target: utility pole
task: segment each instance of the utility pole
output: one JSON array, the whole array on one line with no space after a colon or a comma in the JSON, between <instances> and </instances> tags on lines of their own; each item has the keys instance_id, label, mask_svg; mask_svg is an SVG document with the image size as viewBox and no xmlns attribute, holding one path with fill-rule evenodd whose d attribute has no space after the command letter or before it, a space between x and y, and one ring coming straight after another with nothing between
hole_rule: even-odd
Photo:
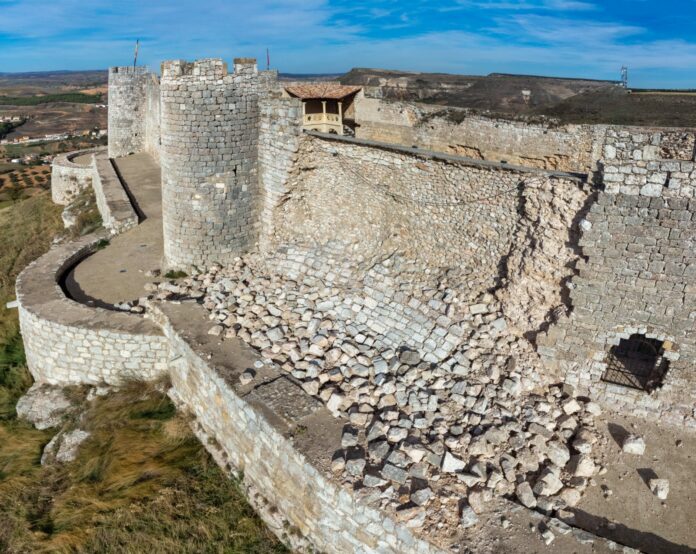
<instances>
[{"instance_id":1,"label":"utility pole","mask_svg":"<svg viewBox=\"0 0 696 554\"><path fill-rule=\"evenodd\" d=\"M139 38L136 42L134 56L134 60L133 67L135 68L137 64L138 53L139 49Z\"/></svg>"},{"instance_id":2,"label":"utility pole","mask_svg":"<svg viewBox=\"0 0 696 554\"><path fill-rule=\"evenodd\" d=\"M623 88L627 89L628 87L628 67L626 66L622 66L621 69L621 84Z\"/></svg>"}]
</instances>

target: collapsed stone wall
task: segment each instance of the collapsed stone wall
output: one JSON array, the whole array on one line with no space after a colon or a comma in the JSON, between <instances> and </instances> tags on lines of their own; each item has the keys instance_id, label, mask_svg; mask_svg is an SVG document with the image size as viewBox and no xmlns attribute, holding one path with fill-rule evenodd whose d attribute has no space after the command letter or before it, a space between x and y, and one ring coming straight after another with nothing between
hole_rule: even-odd
<instances>
[{"instance_id":1,"label":"collapsed stone wall","mask_svg":"<svg viewBox=\"0 0 696 554\"><path fill-rule=\"evenodd\" d=\"M599 157L605 126L575 125L556 126L549 123L534 123L499 119L471 114L465 109L440 107L404 102L386 101L374 98L358 97L355 104L356 138L388 142L409 146L416 145L423 148L481 160L500 161L504 160L508 163L544 169L588 173L594 170Z\"/></svg>"},{"instance_id":2,"label":"collapsed stone wall","mask_svg":"<svg viewBox=\"0 0 696 554\"><path fill-rule=\"evenodd\" d=\"M228 359L216 358L210 362L203 339L197 338L192 342L182 336L180 331L161 311L154 316L163 327L172 347L173 357L170 374L173 388L170 394L179 404L195 416L205 435L211 438L219 449L218 458L223 459L228 467L242 474L244 486L264 497L265 509L255 501L265 519L274 513L283 517L291 529L296 529L312 547L302 551L343 552L409 552L431 554L443 552L437 547L415 537L411 531L327 478L327 471L296 444L306 440L292 435L299 427L312 435L309 439L320 445L335 434L332 430L322 430L311 422L323 420L330 426L331 414L295 384L270 367L265 367L263 379L251 386L240 386L238 376L246 367ZM257 368L264 363L248 349L244 353L244 362ZM293 539L285 535L286 542Z\"/></svg>"},{"instance_id":3,"label":"collapsed stone wall","mask_svg":"<svg viewBox=\"0 0 696 554\"><path fill-rule=\"evenodd\" d=\"M162 67L161 92L161 157L163 193L164 253L166 266L184 268L216 262L225 262L255 245L258 233L258 186L257 163L259 78L255 60L235 59L234 73L228 74L226 65L220 60L209 59L189 63L182 61L165 62Z\"/></svg>"},{"instance_id":4,"label":"collapsed stone wall","mask_svg":"<svg viewBox=\"0 0 696 554\"><path fill-rule=\"evenodd\" d=\"M696 378L692 371L696 340L692 331L696 312L696 267L694 215L696 211L696 165L694 161L694 133L630 129L609 131L604 149L603 179L605 187L581 224L584 230L580 243L585 261L580 264L578 276L572 280L570 294L574 311L539 337L539 352L545 357L548 367L559 369L581 394L588 394L623 412L696 428ZM663 357L670 363L663 384L651 392L604 381L610 347L636 334L663 342Z\"/></svg>"},{"instance_id":5,"label":"collapsed stone wall","mask_svg":"<svg viewBox=\"0 0 696 554\"><path fill-rule=\"evenodd\" d=\"M456 267L463 273L475 273L481 282L495 283L503 257L509 252L519 222L523 190L533 179L552 180L559 189L565 187L564 176L530 173L498 165L476 164L453 158L439 158L402 149L383 148L349 139L328 139L309 135L302 138L296 160L285 184L286 191L274 209L271 243L278 245L291 244L316 246L341 245L344 255L367 264L373 259L382 259L396 252L432 267Z\"/></svg>"}]
</instances>

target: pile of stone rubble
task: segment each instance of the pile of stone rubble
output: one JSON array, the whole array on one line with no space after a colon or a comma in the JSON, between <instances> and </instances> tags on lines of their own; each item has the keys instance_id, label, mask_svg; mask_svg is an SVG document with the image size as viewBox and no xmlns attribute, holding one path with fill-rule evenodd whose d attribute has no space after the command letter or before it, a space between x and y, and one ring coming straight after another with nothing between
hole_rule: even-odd
<instances>
[{"instance_id":1,"label":"pile of stone rubble","mask_svg":"<svg viewBox=\"0 0 696 554\"><path fill-rule=\"evenodd\" d=\"M391 509L411 527L434 526L439 517L456 512L458 526L474 526L487 501L496 496L515 498L524 505L548 513L576 504L593 477L603 469L592 451L599 437L592 418L600 413L598 405L570 397L547 379L530 344L510 332L492 294L472 292L471 299L454 294L448 286L411 287L415 294L382 298L382 302L391 315L416 298L428 306L446 337L456 337L456 343L434 358L425 350L406 345L396 346L377 332L379 307L370 310L370 322L358 317L366 307L353 293L366 285L356 276L352 287L330 283L310 272L300 276L275 271L258 256L239 260L227 269L216 267L174 283L166 281L149 287L155 299L194 298L210 312L210 335L239 338L259 350L265 359L287 370L309 394L319 398L334 415L346 418L341 450L334 455L333 470L346 484L360 490L373 505ZM398 283L399 263L389 270ZM241 379L254 378L251 367ZM432 348L451 344L444 339Z\"/></svg>"}]
</instances>

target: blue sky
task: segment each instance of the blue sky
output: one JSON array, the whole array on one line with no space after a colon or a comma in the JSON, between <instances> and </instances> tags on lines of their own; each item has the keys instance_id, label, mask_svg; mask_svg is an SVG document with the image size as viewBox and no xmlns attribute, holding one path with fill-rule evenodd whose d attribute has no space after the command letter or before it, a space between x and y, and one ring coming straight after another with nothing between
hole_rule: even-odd
<instances>
[{"instance_id":1,"label":"blue sky","mask_svg":"<svg viewBox=\"0 0 696 554\"><path fill-rule=\"evenodd\" d=\"M286 72L342 72L356 66L472 74L505 72L618 79L621 64L629 65L632 86L696 87L696 0L616 0L601 2L590 0L524 0L517 2L502 0L376 0L368 3L355 0L108 0L0 0L0 71L16 71L100 68L131 63L134 41L141 39L141 62L156 68L163 59L250 56L265 64L265 47L270 48L272 66Z\"/></svg>"}]
</instances>

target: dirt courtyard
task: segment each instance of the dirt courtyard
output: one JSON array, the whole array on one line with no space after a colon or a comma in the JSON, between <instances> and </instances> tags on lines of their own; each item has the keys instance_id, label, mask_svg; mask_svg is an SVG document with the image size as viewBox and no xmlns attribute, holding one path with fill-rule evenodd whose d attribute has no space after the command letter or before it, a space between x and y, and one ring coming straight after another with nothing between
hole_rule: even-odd
<instances>
[{"instance_id":1,"label":"dirt courtyard","mask_svg":"<svg viewBox=\"0 0 696 554\"><path fill-rule=\"evenodd\" d=\"M696 433L685 429L662 427L642 419L606 414L598 428L604 435L601 443L607 472L594 478L596 485L589 488L579 504L575 509L575 525L602 536L651 554L696 553L696 521L693 510L696 497ZM622 452L621 445L627 433L642 436L647 446L642 456ZM663 501L653 494L646 483L656 477L670 480L669 496Z\"/></svg>"}]
</instances>

